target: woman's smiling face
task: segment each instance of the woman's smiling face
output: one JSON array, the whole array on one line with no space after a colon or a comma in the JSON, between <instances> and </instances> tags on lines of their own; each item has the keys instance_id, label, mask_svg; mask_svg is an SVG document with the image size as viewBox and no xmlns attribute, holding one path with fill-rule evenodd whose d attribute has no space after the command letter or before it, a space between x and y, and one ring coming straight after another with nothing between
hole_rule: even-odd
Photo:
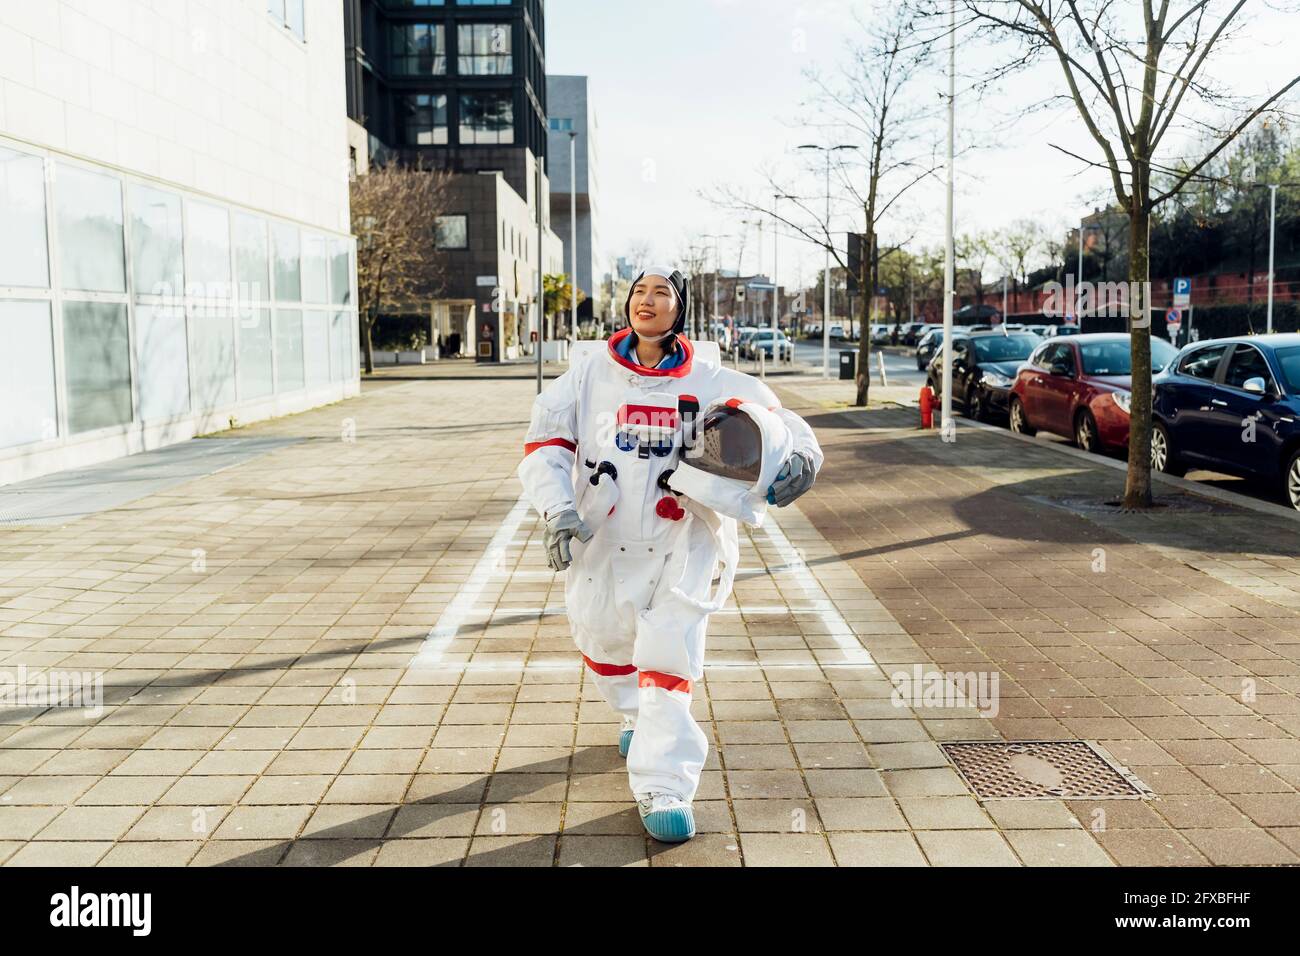
<instances>
[{"instance_id":1,"label":"woman's smiling face","mask_svg":"<svg viewBox=\"0 0 1300 956\"><path fill-rule=\"evenodd\" d=\"M671 330L676 320L678 305L677 294L666 277L655 275L645 275L635 283L632 289L629 304L629 314L632 327L639 336L652 339Z\"/></svg>"}]
</instances>

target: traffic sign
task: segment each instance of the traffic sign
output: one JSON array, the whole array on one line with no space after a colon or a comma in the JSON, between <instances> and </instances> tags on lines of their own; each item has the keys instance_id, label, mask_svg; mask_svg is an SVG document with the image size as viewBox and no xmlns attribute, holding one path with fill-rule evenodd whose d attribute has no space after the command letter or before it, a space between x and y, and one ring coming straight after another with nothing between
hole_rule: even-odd
<instances>
[{"instance_id":1,"label":"traffic sign","mask_svg":"<svg viewBox=\"0 0 1300 956\"><path fill-rule=\"evenodd\" d=\"M1176 307L1167 312L1166 317L1167 329L1170 335L1171 339L1178 335L1181 328L1182 320L1182 311Z\"/></svg>"},{"instance_id":2,"label":"traffic sign","mask_svg":"<svg viewBox=\"0 0 1300 956\"><path fill-rule=\"evenodd\" d=\"M1191 305L1191 278L1174 278L1173 287L1173 305L1175 309L1184 309Z\"/></svg>"}]
</instances>

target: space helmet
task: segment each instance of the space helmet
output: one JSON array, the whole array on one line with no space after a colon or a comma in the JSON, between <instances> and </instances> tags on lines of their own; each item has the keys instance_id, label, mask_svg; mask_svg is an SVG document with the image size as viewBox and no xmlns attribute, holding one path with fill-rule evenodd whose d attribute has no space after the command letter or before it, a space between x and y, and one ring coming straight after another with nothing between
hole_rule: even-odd
<instances>
[{"instance_id":1,"label":"space helmet","mask_svg":"<svg viewBox=\"0 0 1300 956\"><path fill-rule=\"evenodd\" d=\"M670 489L711 510L753 526L761 525L767 506L766 492L793 451L793 437L782 419L764 405L737 398L712 403L695 421L689 435L684 436L685 447L679 464L667 481Z\"/></svg>"}]
</instances>

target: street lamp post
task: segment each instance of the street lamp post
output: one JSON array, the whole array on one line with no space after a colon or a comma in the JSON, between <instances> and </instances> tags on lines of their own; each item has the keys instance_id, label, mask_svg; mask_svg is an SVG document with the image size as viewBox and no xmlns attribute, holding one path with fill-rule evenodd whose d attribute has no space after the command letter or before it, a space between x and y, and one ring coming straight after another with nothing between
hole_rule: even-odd
<instances>
[{"instance_id":1,"label":"street lamp post","mask_svg":"<svg viewBox=\"0 0 1300 956\"><path fill-rule=\"evenodd\" d=\"M830 288L831 280L831 244L830 219L831 215L830 170L830 154L834 151L854 148L853 146L844 144L828 147L812 144L805 144L798 147L800 149L812 149L824 151L826 161L825 171L826 191L826 214L825 222L826 240L824 266L824 302L822 327L823 337L823 378L829 378L829 339L831 296Z\"/></svg>"},{"instance_id":2,"label":"street lamp post","mask_svg":"<svg viewBox=\"0 0 1300 956\"><path fill-rule=\"evenodd\" d=\"M730 234L705 234L703 238L714 240L715 262L715 268L713 276L712 304L711 315L717 319L718 301L718 274L720 270L720 245L719 240L722 238L728 238Z\"/></svg>"},{"instance_id":3,"label":"street lamp post","mask_svg":"<svg viewBox=\"0 0 1300 956\"><path fill-rule=\"evenodd\" d=\"M537 218L537 302L536 357L537 389L540 394L543 388L543 361L542 357L544 334L544 299L543 254L542 246L544 225L542 207L542 191L545 161L543 157L537 159L535 199Z\"/></svg>"},{"instance_id":4,"label":"street lamp post","mask_svg":"<svg viewBox=\"0 0 1300 956\"><path fill-rule=\"evenodd\" d=\"M950 9L946 159L947 163L945 238L944 310L943 317L944 337L942 345L943 362L942 369L941 435L946 441L953 437L952 400L952 350L953 300L955 281L955 264L953 226L955 158L954 148L955 130L955 62L956 0L951 0Z\"/></svg>"},{"instance_id":5,"label":"street lamp post","mask_svg":"<svg viewBox=\"0 0 1300 956\"><path fill-rule=\"evenodd\" d=\"M576 340L578 279L577 278L577 235L576 212L576 131L569 131L571 186L570 192L571 238L571 298L570 349L572 349Z\"/></svg>"},{"instance_id":6,"label":"street lamp post","mask_svg":"<svg viewBox=\"0 0 1300 956\"><path fill-rule=\"evenodd\" d=\"M1273 330L1274 271L1276 208L1277 184L1269 184L1270 194L1270 223L1269 256L1266 324L1267 333L1271 334Z\"/></svg>"}]
</instances>

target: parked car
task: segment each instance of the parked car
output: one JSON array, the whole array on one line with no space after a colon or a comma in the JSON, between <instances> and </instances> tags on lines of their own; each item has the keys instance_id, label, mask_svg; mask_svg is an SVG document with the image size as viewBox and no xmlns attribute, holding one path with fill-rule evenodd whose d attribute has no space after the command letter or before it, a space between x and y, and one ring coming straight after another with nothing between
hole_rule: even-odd
<instances>
[{"instance_id":1,"label":"parked car","mask_svg":"<svg viewBox=\"0 0 1300 956\"><path fill-rule=\"evenodd\" d=\"M1300 508L1300 334L1289 333L1196 342L1182 349L1164 372L1153 380L1152 467L1168 474L1181 475L1194 466L1271 483L1291 507Z\"/></svg>"},{"instance_id":2,"label":"parked car","mask_svg":"<svg viewBox=\"0 0 1300 956\"><path fill-rule=\"evenodd\" d=\"M746 355L746 348L749 338L759 331L757 327L749 326L745 326L737 329L732 345L732 350L742 356Z\"/></svg>"},{"instance_id":3,"label":"parked car","mask_svg":"<svg viewBox=\"0 0 1300 956\"><path fill-rule=\"evenodd\" d=\"M890 341L891 327L888 323L883 324L875 324L871 326L870 338L871 344L876 345L886 344Z\"/></svg>"},{"instance_id":4,"label":"parked car","mask_svg":"<svg viewBox=\"0 0 1300 956\"><path fill-rule=\"evenodd\" d=\"M1040 336L1045 337L1050 326L1034 324L1024 326L1024 331L1031 332Z\"/></svg>"},{"instance_id":5,"label":"parked car","mask_svg":"<svg viewBox=\"0 0 1300 956\"><path fill-rule=\"evenodd\" d=\"M994 330L992 324L976 324L968 326L969 331L974 332L985 332Z\"/></svg>"},{"instance_id":6,"label":"parked car","mask_svg":"<svg viewBox=\"0 0 1300 956\"><path fill-rule=\"evenodd\" d=\"M844 330L842 325L838 323L834 323L829 326L829 338L833 340L844 338Z\"/></svg>"},{"instance_id":7,"label":"parked car","mask_svg":"<svg viewBox=\"0 0 1300 956\"><path fill-rule=\"evenodd\" d=\"M1080 326L1072 324L1064 325L1051 325L1047 327L1044 333L1044 337L1051 337L1073 335L1080 334Z\"/></svg>"},{"instance_id":8,"label":"parked car","mask_svg":"<svg viewBox=\"0 0 1300 956\"><path fill-rule=\"evenodd\" d=\"M745 356L749 358L757 358L761 351L768 360L793 360L794 344L788 340L784 332L778 330L774 332L770 328L757 330L746 342L745 351Z\"/></svg>"},{"instance_id":9,"label":"parked car","mask_svg":"<svg viewBox=\"0 0 1300 956\"><path fill-rule=\"evenodd\" d=\"M1091 333L1044 340L1020 368L1011 389L1009 416L1011 430L1031 436L1040 430L1070 438L1082 450L1096 452L1127 446L1130 416L1131 365L1130 336L1126 333ZM1151 338L1152 373L1162 371L1178 352L1164 339Z\"/></svg>"},{"instance_id":10,"label":"parked car","mask_svg":"<svg viewBox=\"0 0 1300 956\"><path fill-rule=\"evenodd\" d=\"M961 403L968 417L978 420L986 420L994 410L1006 411L1011 386L1017 374L1017 369L1041 341L1037 336L1025 333L1004 334L1000 332L958 333L954 332L952 347L953 363L952 374L954 403ZM942 395L943 349L937 349L927 368L927 383L938 398Z\"/></svg>"},{"instance_id":11,"label":"parked car","mask_svg":"<svg viewBox=\"0 0 1300 956\"><path fill-rule=\"evenodd\" d=\"M911 322L902 325L901 339L906 346L914 346L918 343L920 336L930 327L930 323L922 322Z\"/></svg>"},{"instance_id":12,"label":"parked car","mask_svg":"<svg viewBox=\"0 0 1300 956\"><path fill-rule=\"evenodd\" d=\"M943 327L932 325L918 341L916 356L917 367L918 371L924 371L937 350L941 348L943 340ZM969 330L961 326L953 326L954 335L959 332L968 332Z\"/></svg>"}]
</instances>

